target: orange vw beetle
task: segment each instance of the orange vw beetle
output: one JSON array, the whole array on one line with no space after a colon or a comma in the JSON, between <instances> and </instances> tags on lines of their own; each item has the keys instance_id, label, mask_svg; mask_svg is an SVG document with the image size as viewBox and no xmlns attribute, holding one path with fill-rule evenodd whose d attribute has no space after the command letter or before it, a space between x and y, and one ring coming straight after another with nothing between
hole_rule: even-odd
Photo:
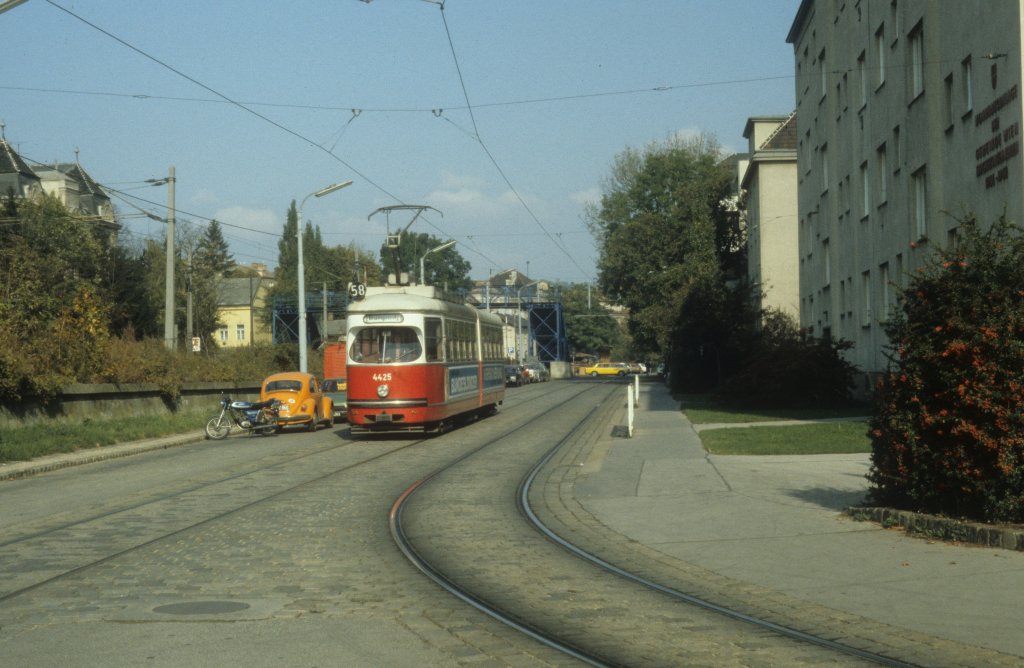
<instances>
[{"instance_id":1,"label":"orange vw beetle","mask_svg":"<svg viewBox=\"0 0 1024 668\"><path fill-rule=\"evenodd\" d=\"M261 386L260 397L261 401L276 399L282 403L279 412L279 426L304 425L308 431L315 431L320 423L326 423L328 427L333 426L334 415L332 398L324 395L316 378L311 374L299 372L286 372L272 375L266 378Z\"/></svg>"}]
</instances>

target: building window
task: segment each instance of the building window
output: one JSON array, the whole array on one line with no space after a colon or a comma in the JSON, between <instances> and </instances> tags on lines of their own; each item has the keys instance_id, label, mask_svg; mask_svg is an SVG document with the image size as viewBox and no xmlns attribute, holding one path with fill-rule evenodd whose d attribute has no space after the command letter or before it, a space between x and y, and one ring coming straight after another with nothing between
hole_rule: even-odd
<instances>
[{"instance_id":1,"label":"building window","mask_svg":"<svg viewBox=\"0 0 1024 668\"><path fill-rule=\"evenodd\" d=\"M961 64L961 96L965 116L973 111L973 89L972 66L972 61L969 55Z\"/></svg>"},{"instance_id":2,"label":"building window","mask_svg":"<svg viewBox=\"0 0 1024 668\"><path fill-rule=\"evenodd\" d=\"M912 175L913 216L915 228L915 238L920 240L927 237L927 194L926 169L923 167Z\"/></svg>"},{"instance_id":3,"label":"building window","mask_svg":"<svg viewBox=\"0 0 1024 668\"><path fill-rule=\"evenodd\" d=\"M220 343L226 343L228 340L228 329L225 327L223 327L218 330L219 338Z\"/></svg>"},{"instance_id":4,"label":"building window","mask_svg":"<svg viewBox=\"0 0 1024 668\"><path fill-rule=\"evenodd\" d=\"M943 95L944 113L944 117L946 124L946 132L952 130L954 121L953 80L953 75L949 74L944 80Z\"/></svg>"},{"instance_id":5,"label":"building window","mask_svg":"<svg viewBox=\"0 0 1024 668\"><path fill-rule=\"evenodd\" d=\"M884 263L879 267L880 273L880 277L882 292L882 298L880 318L884 321L888 319L888 315L892 306L892 287L890 283L889 271L889 267L888 263Z\"/></svg>"},{"instance_id":6,"label":"building window","mask_svg":"<svg viewBox=\"0 0 1024 668\"><path fill-rule=\"evenodd\" d=\"M862 295L864 307L862 317L862 326L866 327L871 325L872 310L871 289L871 284L870 271L866 271L862 273Z\"/></svg>"},{"instance_id":7,"label":"building window","mask_svg":"<svg viewBox=\"0 0 1024 668\"><path fill-rule=\"evenodd\" d=\"M895 174L900 170L903 159L901 130L899 124L893 128L893 140L892 144L893 154L893 165L892 172Z\"/></svg>"},{"instance_id":8,"label":"building window","mask_svg":"<svg viewBox=\"0 0 1024 668\"><path fill-rule=\"evenodd\" d=\"M823 279L824 277L823 286L829 286L831 282L831 269L830 246L828 238L822 241L823 269Z\"/></svg>"},{"instance_id":9,"label":"building window","mask_svg":"<svg viewBox=\"0 0 1024 668\"><path fill-rule=\"evenodd\" d=\"M868 86L866 64L866 54L862 51L858 58L857 63L859 94L859 108L861 109L865 107L867 103Z\"/></svg>"},{"instance_id":10,"label":"building window","mask_svg":"<svg viewBox=\"0 0 1024 668\"><path fill-rule=\"evenodd\" d=\"M828 92L827 75L825 52L823 48L819 56L820 88L821 99L825 98Z\"/></svg>"},{"instance_id":11,"label":"building window","mask_svg":"<svg viewBox=\"0 0 1024 668\"><path fill-rule=\"evenodd\" d=\"M822 180L822 193L829 191L829 173L828 158L827 145L822 145L820 149L820 159L821 165L820 172Z\"/></svg>"},{"instance_id":12,"label":"building window","mask_svg":"<svg viewBox=\"0 0 1024 668\"><path fill-rule=\"evenodd\" d=\"M877 167L876 171L878 175L878 196L880 205L887 201L887 177L888 169L886 151L886 144L882 143L877 150L876 154L877 156L876 163Z\"/></svg>"},{"instance_id":13,"label":"building window","mask_svg":"<svg viewBox=\"0 0 1024 668\"><path fill-rule=\"evenodd\" d=\"M885 83L886 77L886 52L887 48L885 43L884 24L882 24L875 33L875 53L877 61L876 78L876 88L881 86Z\"/></svg>"},{"instance_id":14,"label":"building window","mask_svg":"<svg viewBox=\"0 0 1024 668\"><path fill-rule=\"evenodd\" d=\"M860 184L862 199L861 203L862 205L861 217L865 218L869 215L871 203L870 200L870 185L868 167L867 162L863 162L860 168Z\"/></svg>"},{"instance_id":15,"label":"building window","mask_svg":"<svg viewBox=\"0 0 1024 668\"><path fill-rule=\"evenodd\" d=\"M911 86L911 102L924 93L925 80L924 79L924 57L923 28L922 23L918 23L909 35L910 62L911 68L910 84Z\"/></svg>"},{"instance_id":16,"label":"building window","mask_svg":"<svg viewBox=\"0 0 1024 668\"><path fill-rule=\"evenodd\" d=\"M236 341L245 341L245 324L236 324Z\"/></svg>"}]
</instances>

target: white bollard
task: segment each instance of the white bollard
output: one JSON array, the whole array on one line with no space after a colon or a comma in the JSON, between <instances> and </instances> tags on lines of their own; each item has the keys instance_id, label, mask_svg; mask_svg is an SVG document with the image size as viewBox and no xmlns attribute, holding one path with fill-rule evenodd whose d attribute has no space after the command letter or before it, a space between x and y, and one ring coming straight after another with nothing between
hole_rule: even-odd
<instances>
[{"instance_id":1,"label":"white bollard","mask_svg":"<svg viewBox=\"0 0 1024 668\"><path fill-rule=\"evenodd\" d=\"M634 421L634 407L632 395L632 387L627 387L627 429L628 437L632 438Z\"/></svg>"},{"instance_id":2,"label":"white bollard","mask_svg":"<svg viewBox=\"0 0 1024 668\"><path fill-rule=\"evenodd\" d=\"M640 386L640 380L639 375L634 375L634 396L635 406L637 407L639 406Z\"/></svg>"}]
</instances>

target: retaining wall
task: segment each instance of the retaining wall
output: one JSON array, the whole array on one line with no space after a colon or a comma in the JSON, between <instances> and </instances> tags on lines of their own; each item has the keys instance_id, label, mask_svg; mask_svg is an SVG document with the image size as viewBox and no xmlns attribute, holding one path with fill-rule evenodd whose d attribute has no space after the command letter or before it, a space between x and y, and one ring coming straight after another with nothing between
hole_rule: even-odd
<instances>
[{"instance_id":1,"label":"retaining wall","mask_svg":"<svg viewBox=\"0 0 1024 668\"><path fill-rule=\"evenodd\" d=\"M221 394L226 393L236 400L258 400L260 381L239 383L196 382L184 384L178 398L172 401L162 396L158 384L76 384L65 387L57 400L46 405L30 400L15 406L0 405L0 429L28 425L56 420L75 422L91 419L163 415L179 412L189 412L207 408L211 414L218 411Z\"/></svg>"}]
</instances>

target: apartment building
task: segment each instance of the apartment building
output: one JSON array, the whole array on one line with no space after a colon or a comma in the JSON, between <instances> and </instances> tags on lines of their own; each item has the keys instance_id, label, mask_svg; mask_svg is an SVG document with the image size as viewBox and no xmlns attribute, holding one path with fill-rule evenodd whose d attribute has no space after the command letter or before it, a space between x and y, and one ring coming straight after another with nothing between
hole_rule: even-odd
<instances>
[{"instance_id":1,"label":"apartment building","mask_svg":"<svg viewBox=\"0 0 1024 668\"><path fill-rule=\"evenodd\" d=\"M881 328L895 302L895 291L935 248L954 244L959 218L972 211L984 225L1005 214L1014 221L1024 221L1021 154L1021 37L1024 3L1020 0L802 0L787 39L794 49L796 75L800 300L801 325L815 335L842 338L855 343L849 359L867 373L885 370L887 341Z\"/></svg>"},{"instance_id":2,"label":"apartment building","mask_svg":"<svg viewBox=\"0 0 1024 668\"><path fill-rule=\"evenodd\" d=\"M798 238L796 122L795 113L788 116L751 117L747 122L743 135L748 141L748 157L738 163L740 187L746 194L747 258L749 284L758 288L755 306L761 309L775 309L799 319L799 305Z\"/></svg>"}]
</instances>

